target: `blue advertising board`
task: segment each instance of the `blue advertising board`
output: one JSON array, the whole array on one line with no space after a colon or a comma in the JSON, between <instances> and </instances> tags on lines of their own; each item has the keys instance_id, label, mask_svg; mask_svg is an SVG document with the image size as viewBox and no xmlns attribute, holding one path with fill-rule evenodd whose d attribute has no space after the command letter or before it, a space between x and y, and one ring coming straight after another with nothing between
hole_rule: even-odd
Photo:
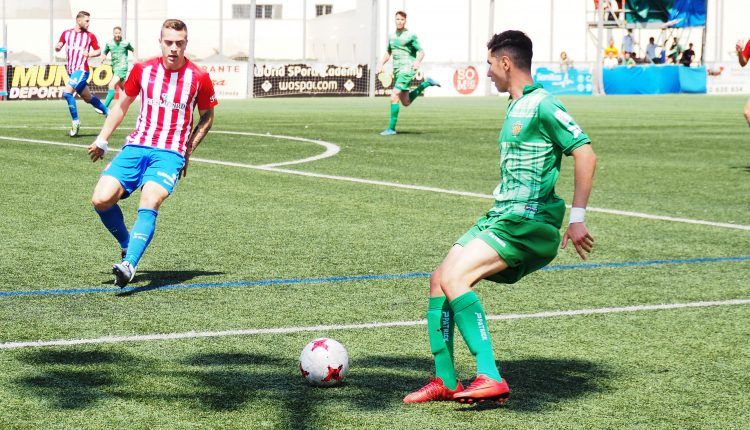
<instances>
[{"instance_id":1,"label":"blue advertising board","mask_svg":"<svg viewBox=\"0 0 750 430\"><path fill-rule=\"evenodd\" d=\"M535 82L542 84L547 91L554 95L592 95L592 77L589 69L582 69L570 68L566 73L555 71L545 67L540 67L535 70L533 78Z\"/></svg>"}]
</instances>

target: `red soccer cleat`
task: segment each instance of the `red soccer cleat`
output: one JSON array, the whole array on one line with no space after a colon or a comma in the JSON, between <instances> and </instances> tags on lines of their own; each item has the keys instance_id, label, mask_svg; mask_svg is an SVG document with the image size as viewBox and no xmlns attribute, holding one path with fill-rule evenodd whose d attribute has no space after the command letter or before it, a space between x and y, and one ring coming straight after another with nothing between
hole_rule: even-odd
<instances>
[{"instance_id":1,"label":"red soccer cleat","mask_svg":"<svg viewBox=\"0 0 750 430\"><path fill-rule=\"evenodd\" d=\"M503 405L509 398L510 389L505 379L503 379L499 382L484 375L479 375L469 386L468 388L455 394L453 399L461 403L472 404L478 402L495 401Z\"/></svg>"},{"instance_id":2,"label":"red soccer cleat","mask_svg":"<svg viewBox=\"0 0 750 430\"><path fill-rule=\"evenodd\" d=\"M456 393L463 390L463 387L460 381L457 381L457 386L455 390L448 389L440 378L436 377L429 381L429 383L418 390L407 395L403 400L404 403L417 403L433 401L440 401L453 400L455 392Z\"/></svg>"}]
</instances>

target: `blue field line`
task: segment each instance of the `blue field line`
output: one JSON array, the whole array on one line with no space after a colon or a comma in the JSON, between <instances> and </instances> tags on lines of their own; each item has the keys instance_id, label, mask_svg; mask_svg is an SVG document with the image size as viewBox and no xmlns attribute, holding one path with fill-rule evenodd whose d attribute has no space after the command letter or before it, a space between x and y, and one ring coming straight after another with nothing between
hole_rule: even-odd
<instances>
[{"instance_id":1,"label":"blue field line","mask_svg":"<svg viewBox=\"0 0 750 430\"><path fill-rule=\"evenodd\" d=\"M145 286L121 289L115 287L39 290L31 291L0 291L0 297L43 296L83 294L120 292L125 293L143 291L152 289L167 290L256 286L277 285L308 284L349 282L417 278L430 277L430 272L412 272L414 273L361 275L305 278L273 279L249 281L237 281L210 283L180 284L158 286L153 288ZM625 262L590 263L548 266L541 269L550 271L559 270L569 270L607 268L640 267L667 265L750 261L750 256L737 256L733 257L705 257L685 259L633 261Z\"/></svg>"}]
</instances>

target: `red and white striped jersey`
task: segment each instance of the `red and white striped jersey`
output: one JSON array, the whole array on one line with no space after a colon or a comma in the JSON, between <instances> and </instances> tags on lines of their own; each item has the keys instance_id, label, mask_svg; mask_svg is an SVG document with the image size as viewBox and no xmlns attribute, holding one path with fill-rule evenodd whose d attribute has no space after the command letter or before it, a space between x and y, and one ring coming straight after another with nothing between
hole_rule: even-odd
<instances>
[{"instance_id":1,"label":"red and white striped jersey","mask_svg":"<svg viewBox=\"0 0 750 430\"><path fill-rule=\"evenodd\" d=\"M88 53L91 48L95 50L100 49L97 39L93 33L86 31L77 32L76 29L68 29L61 34L59 42L65 43L67 55L67 71L69 75L75 71L80 70L89 71L88 58L84 53Z\"/></svg>"},{"instance_id":2,"label":"red and white striped jersey","mask_svg":"<svg viewBox=\"0 0 750 430\"><path fill-rule=\"evenodd\" d=\"M142 63L135 64L124 85L124 91L129 97L141 96L141 108L135 128L126 139L126 145L139 145L174 151L185 156L186 144L192 129L193 113L195 106L200 110L206 110L218 104L209 74L188 60L180 70L172 71L165 68L161 56Z\"/></svg>"}]
</instances>

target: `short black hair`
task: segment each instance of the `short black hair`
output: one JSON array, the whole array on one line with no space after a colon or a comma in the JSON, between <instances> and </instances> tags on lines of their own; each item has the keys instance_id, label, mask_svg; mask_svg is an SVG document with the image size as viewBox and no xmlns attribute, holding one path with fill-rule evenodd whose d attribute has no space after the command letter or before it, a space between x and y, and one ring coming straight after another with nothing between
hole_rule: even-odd
<instances>
[{"instance_id":1,"label":"short black hair","mask_svg":"<svg viewBox=\"0 0 750 430\"><path fill-rule=\"evenodd\" d=\"M394 14L397 16L402 16L405 20L407 17L407 16L406 12L402 11L398 11Z\"/></svg>"},{"instance_id":2,"label":"short black hair","mask_svg":"<svg viewBox=\"0 0 750 430\"><path fill-rule=\"evenodd\" d=\"M501 51L510 58L514 65L521 69L531 71L531 64L533 53L532 41L524 32L516 30L508 30L494 35L490 40L487 45L488 50L496 57Z\"/></svg>"}]
</instances>

